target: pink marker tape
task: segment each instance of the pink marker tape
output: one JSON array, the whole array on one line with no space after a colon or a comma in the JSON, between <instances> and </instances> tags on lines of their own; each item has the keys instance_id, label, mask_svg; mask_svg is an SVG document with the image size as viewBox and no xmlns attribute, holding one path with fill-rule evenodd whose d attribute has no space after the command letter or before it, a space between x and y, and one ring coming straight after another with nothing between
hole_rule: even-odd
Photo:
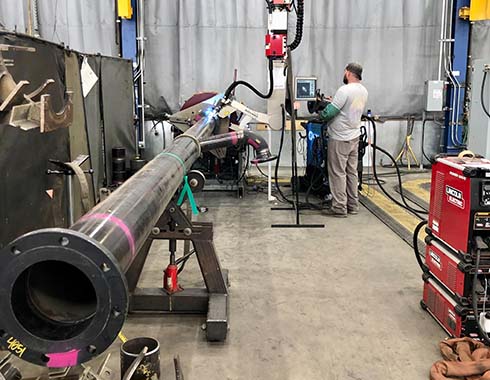
<instances>
[{"instance_id":1,"label":"pink marker tape","mask_svg":"<svg viewBox=\"0 0 490 380\"><path fill-rule=\"evenodd\" d=\"M258 148L259 146L259 144L254 140L250 138L248 140L248 144L254 147L254 148Z\"/></svg>"},{"instance_id":2,"label":"pink marker tape","mask_svg":"<svg viewBox=\"0 0 490 380\"><path fill-rule=\"evenodd\" d=\"M135 244L135 240L130 230L126 224L120 219L110 214L100 213L92 214L83 217L82 220L96 219L101 220L107 220L114 224L123 232L126 237L130 248L131 254L134 257L136 254Z\"/></svg>"},{"instance_id":3,"label":"pink marker tape","mask_svg":"<svg viewBox=\"0 0 490 380\"><path fill-rule=\"evenodd\" d=\"M80 351L79 349L75 349L66 352L58 353L51 353L45 354L49 359L47 366L51 368L62 368L67 367L74 366L78 364L78 355Z\"/></svg>"}]
</instances>

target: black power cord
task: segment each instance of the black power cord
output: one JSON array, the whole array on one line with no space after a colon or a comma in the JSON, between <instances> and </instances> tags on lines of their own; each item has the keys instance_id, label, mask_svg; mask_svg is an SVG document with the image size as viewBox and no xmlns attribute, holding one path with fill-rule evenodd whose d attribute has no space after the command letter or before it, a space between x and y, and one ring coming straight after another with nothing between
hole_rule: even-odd
<instances>
[{"instance_id":1,"label":"black power cord","mask_svg":"<svg viewBox=\"0 0 490 380\"><path fill-rule=\"evenodd\" d=\"M249 83L245 81L239 80L241 81L234 81L227 89L224 94L224 99L228 99L237 86L242 85L248 88L252 91L258 96L263 99L268 99L272 96L274 89L274 85L273 64L273 60L269 58L269 79L270 87L267 94L262 93Z\"/></svg>"},{"instance_id":2,"label":"black power cord","mask_svg":"<svg viewBox=\"0 0 490 380\"><path fill-rule=\"evenodd\" d=\"M490 118L490 113L487 108L486 106L484 97L485 93L485 88L488 71L485 70L482 82L481 91L481 101L482 107L486 115Z\"/></svg>"},{"instance_id":3,"label":"black power cord","mask_svg":"<svg viewBox=\"0 0 490 380\"><path fill-rule=\"evenodd\" d=\"M376 122L372 117L368 116L363 116L363 118L371 123L373 130L373 174L377 184L386 197L399 206L413 213L421 219L425 219L418 214L427 214L429 213L425 210L416 209L409 205L404 195L401 177L401 173L399 167L394 158L391 154L382 148L377 145L377 139ZM400 189L400 196L403 202L401 202L396 199L386 190L381 182L378 177L378 174L376 168L376 152L378 150L384 154L389 157L393 164L397 173L399 189Z\"/></svg>"},{"instance_id":4,"label":"black power cord","mask_svg":"<svg viewBox=\"0 0 490 380\"><path fill-rule=\"evenodd\" d=\"M256 164L256 168L263 177L267 178L269 177L268 174L264 173L258 164Z\"/></svg>"},{"instance_id":5,"label":"black power cord","mask_svg":"<svg viewBox=\"0 0 490 380\"><path fill-rule=\"evenodd\" d=\"M248 144L246 148L246 153L245 166L243 171L241 175L236 182L237 185L239 185L242 180L245 176L250 164L250 150Z\"/></svg>"},{"instance_id":6,"label":"black power cord","mask_svg":"<svg viewBox=\"0 0 490 380\"><path fill-rule=\"evenodd\" d=\"M276 161L274 177L276 190L277 190L279 195L280 195L281 201L291 204L294 204L294 202L286 197L282 191L279 185L278 176L280 161L284 144L284 140L286 127L286 113L285 106L281 104L282 112L282 125L280 141L279 148Z\"/></svg>"},{"instance_id":7,"label":"black power cord","mask_svg":"<svg viewBox=\"0 0 490 380\"><path fill-rule=\"evenodd\" d=\"M422 260L422 257L420 252L418 248L418 240L419 234L421 230L424 226L428 224L428 220L422 220L416 227L413 234L413 247L416 259L421 269L424 273L428 273L429 271L428 267L426 265Z\"/></svg>"},{"instance_id":8,"label":"black power cord","mask_svg":"<svg viewBox=\"0 0 490 380\"><path fill-rule=\"evenodd\" d=\"M279 148L276 161L274 173L274 181L277 192L279 196L279 202L287 203L291 205L295 205L294 201L286 197L281 188L278 179L279 175L278 175L280 163L282 152L284 146L284 142L286 127L286 109L284 105L282 105L282 125L280 141ZM297 206L301 208L308 207L308 205L304 203L299 203Z\"/></svg>"}]
</instances>

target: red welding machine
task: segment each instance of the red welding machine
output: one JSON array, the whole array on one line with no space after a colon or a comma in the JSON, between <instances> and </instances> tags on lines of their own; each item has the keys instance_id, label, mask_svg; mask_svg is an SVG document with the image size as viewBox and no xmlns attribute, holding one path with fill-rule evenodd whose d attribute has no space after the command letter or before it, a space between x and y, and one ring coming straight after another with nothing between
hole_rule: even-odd
<instances>
[{"instance_id":1,"label":"red welding machine","mask_svg":"<svg viewBox=\"0 0 490 380\"><path fill-rule=\"evenodd\" d=\"M474 239L476 234L490 235L490 161L482 158L462 159L455 157L437 158L432 168L432 177L430 211L429 218L429 228L433 236L446 243L452 250L471 254L474 248Z\"/></svg>"},{"instance_id":2,"label":"red welding machine","mask_svg":"<svg viewBox=\"0 0 490 380\"><path fill-rule=\"evenodd\" d=\"M474 310L476 310L480 324L487 333L490 329L490 313L486 313L487 293L490 293L490 251L488 247L482 248L476 241L484 242L487 246L490 241L490 160L472 157L440 157L434 161L432 168L432 176L430 206L427 231L424 282L424 292L422 305L451 336L458 337L466 336L478 337L480 332ZM481 259L476 269L477 248ZM473 285L475 269L478 273L475 287ZM477 299L474 306L472 298Z\"/></svg>"}]
</instances>

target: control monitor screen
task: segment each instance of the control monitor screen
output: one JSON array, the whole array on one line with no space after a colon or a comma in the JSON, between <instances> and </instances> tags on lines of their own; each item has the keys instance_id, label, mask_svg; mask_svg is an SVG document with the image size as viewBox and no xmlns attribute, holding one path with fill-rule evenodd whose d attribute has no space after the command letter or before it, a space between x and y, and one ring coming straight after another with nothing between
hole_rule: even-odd
<instances>
[{"instance_id":1,"label":"control monitor screen","mask_svg":"<svg viewBox=\"0 0 490 380\"><path fill-rule=\"evenodd\" d=\"M305 101L316 100L317 82L317 78L313 77L296 77L296 100Z\"/></svg>"}]
</instances>

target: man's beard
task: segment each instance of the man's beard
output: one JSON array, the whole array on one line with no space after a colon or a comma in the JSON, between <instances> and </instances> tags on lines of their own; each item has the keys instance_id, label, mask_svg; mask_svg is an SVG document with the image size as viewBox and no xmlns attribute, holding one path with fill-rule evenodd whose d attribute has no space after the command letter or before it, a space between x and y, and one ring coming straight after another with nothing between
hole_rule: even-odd
<instances>
[{"instance_id":1,"label":"man's beard","mask_svg":"<svg viewBox=\"0 0 490 380\"><path fill-rule=\"evenodd\" d=\"M348 80L346 75L345 74L343 78L343 82L346 86L348 84Z\"/></svg>"}]
</instances>

